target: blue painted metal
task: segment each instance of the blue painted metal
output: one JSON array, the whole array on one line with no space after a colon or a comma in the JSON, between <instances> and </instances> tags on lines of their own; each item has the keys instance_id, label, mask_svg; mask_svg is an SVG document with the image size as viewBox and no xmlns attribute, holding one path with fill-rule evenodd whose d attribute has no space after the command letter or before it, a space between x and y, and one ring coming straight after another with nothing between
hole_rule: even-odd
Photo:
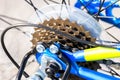
<instances>
[{"instance_id":1,"label":"blue painted metal","mask_svg":"<svg viewBox=\"0 0 120 80\"><path fill-rule=\"evenodd\" d=\"M81 50L74 52L73 55L76 61L79 62L85 62L86 61L85 58L84 54L84 50Z\"/></svg>"},{"instance_id":2,"label":"blue painted metal","mask_svg":"<svg viewBox=\"0 0 120 80\"><path fill-rule=\"evenodd\" d=\"M84 51L83 50L75 52L74 54L66 50L60 49L61 54L65 55L70 61L71 63L71 69L70 73L73 74L74 74L79 77L83 78L87 80L120 80L120 78L118 78L111 76L101 73L88 69L77 65L76 61L81 61L79 60L84 61L85 60L84 57ZM61 64L62 68L62 70L65 70L66 69L66 65L56 54L52 54L49 50L49 48L48 48L42 53L38 53L36 54L36 58L39 64L42 62L40 62L43 55L48 56L54 59Z\"/></svg>"},{"instance_id":3,"label":"blue painted metal","mask_svg":"<svg viewBox=\"0 0 120 80\"><path fill-rule=\"evenodd\" d=\"M79 77L81 77L87 80L120 80L120 78L118 78L111 76L98 72L82 67L79 67L79 71L78 69L79 73L79 75L78 73Z\"/></svg>"}]
</instances>

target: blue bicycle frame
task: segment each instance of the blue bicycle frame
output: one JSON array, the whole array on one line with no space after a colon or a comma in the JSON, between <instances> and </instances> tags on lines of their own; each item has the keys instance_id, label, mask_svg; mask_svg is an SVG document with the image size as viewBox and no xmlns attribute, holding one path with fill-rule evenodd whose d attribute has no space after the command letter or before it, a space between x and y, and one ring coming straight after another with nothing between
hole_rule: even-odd
<instances>
[{"instance_id":1,"label":"blue bicycle frame","mask_svg":"<svg viewBox=\"0 0 120 80\"><path fill-rule=\"evenodd\" d=\"M80 50L73 53L72 53L69 51L62 49L61 50L59 45L58 47L60 52L63 56L66 56L71 64L71 68L70 73L78 76L79 77L83 78L87 80L120 80L120 78L118 78L111 76L98 72L92 70L79 66L78 66L76 62L84 62L91 61L100 60L104 58L104 59L109 58L116 57L120 57L120 50L118 49L114 49L101 47L93 48L85 50ZM50 57L54 59L59 63L61 64L62 68L62 70L65 70L67 65L59 58L57 54L54 54L50 52L49 48L47 48L44 52L40 53L36 53L36 58L39 64L41 64L41 60L42 56L46 56ZM109 55L108 53L110 53L113 52L115 53ZM104 55L104 57L101 57L101 55ZM108 55L105 55L106 54Z\"/></svg>"},{"instance_id":2,"label":"blue bicycle frame","mask_svg":"<svg viewBox=\"0 0 120 80\"><path fill-rule=\"evenodd\" d=\"M106 8L105 10L105 14L101 12L100 12L99 16L101 16L101 18L100 19L108 23L115 25L117 27L120 28L120 18L115 17L113 14L112 11L114 8L120 8L120 2L119 3L118 2L112 5L111 4L119 0L106 0L102 6L102 8ZM99 7L100 7L101 3L100 3L100 0L77 0L77 2L75 3L75 7L77 7L77 8L81 8L82 6L86 6L86 8L88 10L88 12L91 15L97 14L99 10ZM110 7L108 7L109 5L111 5ZM107 6L108 8L106 8ZM86 5L87 5L87 6Z\"/></svg>"}]
</instances>

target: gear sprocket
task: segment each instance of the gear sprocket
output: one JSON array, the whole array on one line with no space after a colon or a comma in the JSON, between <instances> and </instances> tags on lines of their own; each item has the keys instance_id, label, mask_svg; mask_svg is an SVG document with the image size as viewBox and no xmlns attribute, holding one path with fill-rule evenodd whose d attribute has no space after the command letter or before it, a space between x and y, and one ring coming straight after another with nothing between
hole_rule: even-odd
<instances>
[{"instance_id":1,"label":"gear sprocket","mask_svg":"<svg viewBox=\"0 0 120 80\"><path fill-rule=\"evenodd\" d=\"M70 22L68 19L64 20L60 19L61 18L57 19L53 19L53 18L48 21L46 19L43 24L44 26L48 26L55 29L59 30L66 33L70 35L78 38L82 40L86 40L91 42L95 42L96 39L93 37L91 37L90 32L85 30L83 26L81 24L80 26L78 25L74 22ZM60 35L54 34L56 33L49 31L44 30L46 29L39 28L35 28L35 33L33 33L33 37L32 42L34 47L37 43L37 42L41 41L43 42L47 42L47 43L51 41L57 41L64 45L66 45L73 48L84 49L91 48L89 47L91 46L80 43L76 42L73 40L67 39L67 38Z\"/></svg>"}]
</instances>

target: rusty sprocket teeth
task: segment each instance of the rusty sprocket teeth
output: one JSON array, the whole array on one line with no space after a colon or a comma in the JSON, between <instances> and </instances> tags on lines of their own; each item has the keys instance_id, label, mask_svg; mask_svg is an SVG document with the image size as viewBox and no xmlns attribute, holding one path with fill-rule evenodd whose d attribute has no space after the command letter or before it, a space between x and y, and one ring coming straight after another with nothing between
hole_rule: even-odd
<instances>
[{"instance_id":1,"label":"rusty sprocket teeth","mask_svg":"<svg viewBox=\"0 0 120 80\"><path fill-rule=\"evenodd\" d=\"M91 42L95 42L96 39L93 37L91 35L89 31L86 31L82 25L78 25L77 23L73 22L71 22L67 19L63 20L59 18L57 19L51 18L53 19L47 20L45 20L42 24L42 25L47 26L51 28L53 28L57 30L59 30L66 33L70 35L78 38L82 40L86 40ZM73 41L75 40L70 40L65 37L62 36L54 33L55 32L48 31L44 29L40 28L35 28L35 32L32 34L33 38L31 41L34 47L37 43L37 42L41 41L44 42L57 41L64 45L65 45L75 48L82 49L91 48L89 47L91 46L80 43ZM76 44L78 45L75 45Z\"/></svg>"}]
</instances>

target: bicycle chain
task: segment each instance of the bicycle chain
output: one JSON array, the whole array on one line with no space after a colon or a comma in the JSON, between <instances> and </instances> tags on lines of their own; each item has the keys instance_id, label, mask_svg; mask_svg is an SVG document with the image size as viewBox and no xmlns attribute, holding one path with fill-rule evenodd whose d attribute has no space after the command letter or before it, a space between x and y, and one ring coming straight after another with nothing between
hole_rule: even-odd
<instances>
[{"instance_id":1,"label":"bicycle chain","mask_svg":"<svg viewBox=\"0 0 120 80\"><path fill-rule=\"evenodd\" d=\"M53 18L49 20L45 20L42 24L43 25L49 27L53 29L55 29L70 35L78 38L78 39L91 42L95 42L96 40L96 38L92 37L89 31L86 31L82 25L78 25L77 23L73 22L71 22L67 19L63 20L59 18L57 19L53 19ZM59 35L61 34L55 34L57 33L47 30L46 30L42 28L35 28L34 30L36 31L32 34L33 38L31 41L33 45L33 47L37 45L37 43L42 41L43 42L44 42L48 43L52 41L52 42L56 41L61 43L63 45L71 47L71 49L79 49L81 50L93 47L94 46L92 46L78 42L74 41L76 40L69 39L64 36ZM101 68L97 62L90 62L86 63L78 63L78 64L91 69L96 70L100 68ZM74 80L82 80L78 78L72 75L71 74L71 78L70 76L69 79Z\"/></svg>"},{"instance_id":2,"label":"bicycle chain","mask_svg":"<svg viewBox=\"0 0 120 80\"><path fill-rule=\"evenodd\" d=\"M45 20L43 24L45 26L49 26L49 27L54 29L59 30L62 32L66 33L72 36L76 37L81 40L87 40L85 41L95 42L96 39L92 37L91 38L90 32L85 30L83 26L79 25L81 26L78 25L74 22L70 22L68 19L64 20L60 19L56 19L56 20L52 18L53 19L48 20L50 21ZM85 49L90 48L90 46L82 43L77 42L71 39L71 40L66 38L66 37L56 34L55 33L55 32L44 30L46 29L39 28L35 28L35 33L31 34L33 35L33 38L31 42L33 43L33 47L34 46L38 43L37 42L41 41L43 42L47 42L47 43L51 41L57 41L64 45L66 45L72 47L72 48L76 46L76 48L81 49Z\"/></svg>"}]
</instances>

